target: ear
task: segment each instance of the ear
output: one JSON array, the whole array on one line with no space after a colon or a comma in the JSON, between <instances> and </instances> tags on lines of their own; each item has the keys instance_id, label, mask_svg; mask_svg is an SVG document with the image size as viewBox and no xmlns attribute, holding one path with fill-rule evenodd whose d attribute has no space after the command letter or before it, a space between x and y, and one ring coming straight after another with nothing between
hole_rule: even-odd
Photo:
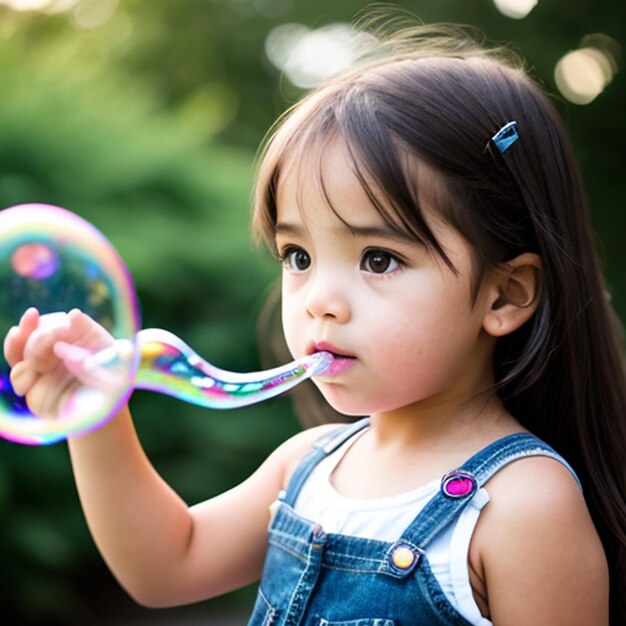
<instances>
[{"instance_id":1,"label":"ear","mask_svg":"<svg viewBox=\"0 0 626 626\"><path fill-rule=\"evenodd\" d=\"M487 308L483 321L483 329L491 336L500 337L511 333L520 327L534 314L539 300L541 285L541 258L535 253L524 253L492 271L488 279L487 290Z\"/></svg>"}]
</instances>

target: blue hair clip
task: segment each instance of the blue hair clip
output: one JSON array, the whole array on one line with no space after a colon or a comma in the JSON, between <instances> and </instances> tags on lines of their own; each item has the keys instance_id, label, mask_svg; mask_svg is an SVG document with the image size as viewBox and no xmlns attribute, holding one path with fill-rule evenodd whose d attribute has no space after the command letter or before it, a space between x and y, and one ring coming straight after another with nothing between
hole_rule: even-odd
<instances>
[{"instance_id":1,"label":"blue hair clip","mask_svg":"<svg viewBox=\"0 0 626 626\"><path fill-rule=\"evenodd\" d=\"M517 124L514 120L504 125L491 139L501 154L502 154L514 143L519 139L517 128Z\"/></svg>"}]
</instances>

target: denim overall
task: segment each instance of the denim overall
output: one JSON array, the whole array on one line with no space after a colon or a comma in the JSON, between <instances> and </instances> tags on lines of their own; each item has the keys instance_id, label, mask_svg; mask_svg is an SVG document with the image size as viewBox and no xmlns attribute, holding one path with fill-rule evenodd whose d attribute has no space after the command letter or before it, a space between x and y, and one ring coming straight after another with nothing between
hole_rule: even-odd
<instances>
[{"instance_id":1,"label":"denim overall","mask_svg":"<svg viewBox=\"0 0 626 626\"><path fill-rule=\"evenodd\" d=\"M477 490L500 469L516 459L540 455L552 457L560 461L575 475L571 467L551 448L533 435L522 433L510 435L490 444L467 461L459 470L446 475L442 481L442 487L408 526L397 541L390 542L336 534L327 534L321 526L296 514L293 508L300 489L317 463L370 423L364 419L321 437L295 471L285 493L281 492L269 530L269 545L262 578L249 626L469 626L468 622L450 603L430 569L423 549L458 516ZM462 488L450 488L450 479Z\"/></svg>"}]
</instances>

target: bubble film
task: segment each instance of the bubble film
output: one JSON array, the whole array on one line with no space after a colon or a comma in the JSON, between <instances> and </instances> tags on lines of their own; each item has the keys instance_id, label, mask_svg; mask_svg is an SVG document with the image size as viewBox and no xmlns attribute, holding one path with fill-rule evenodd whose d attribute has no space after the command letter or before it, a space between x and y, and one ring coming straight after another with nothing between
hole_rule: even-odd
<instances>
[{"instance_id":1,"label":"bubble film","mask_svg":"<svg viewBox=\"0 0 626 626\"><path fill-rule=\"evenodd\" d=\"M0 335L3 339L11 327L17 324L25 310L34 305L42 314L79 309L94 319L116 339L134 342L139 325L138 309L132 280L123 262L113 247L97 229L73 213L51 205L27 204L0 211ZM138 359L126 352L111 361L110 369L114 376L108 378L106 389L92 385L77 385L75 390L68 393L57 414L44 419L34 416L29 410L24 399L15 394L9 379L9 367L3 355L0 360L0 435L12 441L30 444L54 443L70 434L88 430L113 413L128 398Z\"/></svg>"},{"instance_id":2,"label":"bubble film","mask_svg":"<svg viewBox=\"0 0 626 626\"><path fill-rule=\"evenodd\" d=\"M251 373L234 373L217 368L201 358L179 338L164 329L139 330L139 316L134 286L124 263L106 238L85 220L64 209L47 205L29 204L0 211L0 336L4 338L28 308L35 306L40 313L39 327L67 322L72 316L65 313L77 308L94 320L106 331L107 347L95 351L78 341L55 345L55 356L62 358L58 401L51 402L52 409L42 417L35 416L29 409L24 398L16 394L11 385L9 365L2 355L0 362L0 436L11 441L27 444L49 444L95 428L116 413L135 388L151 390L208 408L225 409L245 406L278 395L305 380L328 369L333 360L332 353L320 352L274 369Z\"/></svg>"},{"instance_id":3,"label":"bubble film","mask_svg":"<svg viewBox=\"0 0 626 626\"><path fill-rule=\"evenodd\" d=\"M235 373L219 369L202 359L177 337L167 331L159 329L141 330L138 337L141 353L141 360L136 379L136 387L166 394L207 408L222 409L236 408L262 401L286 391L305 379L320 373L328 368L334 357L328 352L320 352L278 368L252 373Z\"/></svg>"}]
</instances>

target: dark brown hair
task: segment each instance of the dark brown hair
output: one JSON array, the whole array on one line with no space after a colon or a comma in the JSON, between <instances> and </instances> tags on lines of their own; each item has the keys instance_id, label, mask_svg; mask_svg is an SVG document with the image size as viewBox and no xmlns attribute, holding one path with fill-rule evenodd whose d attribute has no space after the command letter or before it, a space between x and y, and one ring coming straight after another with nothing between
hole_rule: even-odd
<instances>
[{"instance_id":1,"label":"dark brown hair","mask_svg":"<svg viewBox=\"0 0 626 626\"><path fill-rule=\"evenodd\" d=\"M625 368L617 321L611 308L593 244L588 212L571 145L561 122L550 101L510 54L482 48L464 31L421 26L397 30L392 37L376 33L377 41L356 66L314 90L281 119L262 150L254 204L253 229L273 245L276 210L276 190L281 171L330 136L342 138L349 150L353 168L373 204L385 219L403 228L446 258L423 216L426 189L420 185L420 169L436 172L438 197L428 199L451 225L458 229L473 246L477 280L485 271L530 250L542 258L541 292L537 311L523 327L497 341L494 364L497 392L507 409L527 428L553 446L573 465L581 480L591 513L604 545L611 573L611 624L626 624L626 417ZM488 141L503 125L516 120L520 139L502 155Z\"/></svg>"}]
</instances>

